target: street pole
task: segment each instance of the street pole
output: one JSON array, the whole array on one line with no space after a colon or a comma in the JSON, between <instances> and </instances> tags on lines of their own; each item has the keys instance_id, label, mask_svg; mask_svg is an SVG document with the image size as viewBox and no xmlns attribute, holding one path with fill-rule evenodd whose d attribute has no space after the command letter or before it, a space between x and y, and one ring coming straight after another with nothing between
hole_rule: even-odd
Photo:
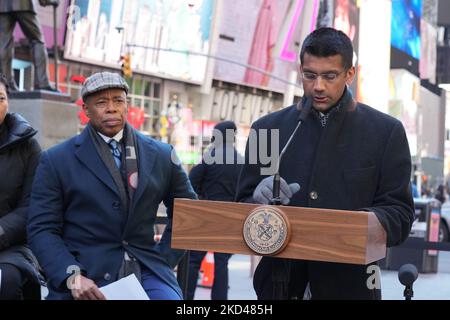
<instances>
[{"instance_id":1,"label":"street pole","mask_svg":"<svg viewBox=\"0 0 450 320\"><path fill-rule=\"evenodd\" d=\"M55 90L58 91L58 50L57 31L57 9L58 5L56 4L52 4L53 10L53 28L54 48L54 64L55 84Z\"/></svg>"},{"instance_id":2,"label":"street pole","mask_svg":"<svg viewBox=\"0 0 450 320\"><path fill-rule=\"evenodd\" d=\"M293 104L294 102L295 90L296 86L292 84L297 84L297 79L298 73L295 71L290 71L289 76L286 92L284 96L284 101L283 105L285 106L289 106Z\"/></svg>"}]
</instances>

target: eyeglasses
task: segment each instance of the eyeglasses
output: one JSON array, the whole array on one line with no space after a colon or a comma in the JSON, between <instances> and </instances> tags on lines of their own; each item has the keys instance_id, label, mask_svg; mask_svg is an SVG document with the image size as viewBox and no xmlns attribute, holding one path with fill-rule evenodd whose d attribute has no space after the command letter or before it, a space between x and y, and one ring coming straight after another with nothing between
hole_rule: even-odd
<instances>
[{"instance_id":1,"label":"eyeglasses","mask_svg":"<svg viewBox=\"0 0 450 320\"><path fill-rule=\"evenodd\" d=\"M320 77L324 80L328 82L332 82L337 79L338 76L346 71L347 70L343 70L343 71L337 73L335 72L330 72L319 74L311 72L303 72L301 73L302 77L305 81L314 81L318 79Z\"/></svg>"}]
</instances>

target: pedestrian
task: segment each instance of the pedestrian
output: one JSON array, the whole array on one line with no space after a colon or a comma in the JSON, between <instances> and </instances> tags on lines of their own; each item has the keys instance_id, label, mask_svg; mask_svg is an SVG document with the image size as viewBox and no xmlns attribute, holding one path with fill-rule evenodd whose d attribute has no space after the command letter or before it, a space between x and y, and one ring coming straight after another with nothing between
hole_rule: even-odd
<instances>
[{"instance_id":1,"label":"pedestrian","mask_svg":"<svg viewBox=\"0 0 450 320\"><path fill-rule=\"evenodd\" d=\"M435 196L435 199L439 200L441 203L441 204L445 203L446 199L445 190L445 188L443 184L440 184L437 189Z\"/></svg>"},{"instance_id":2,"label":"pedestrian","mask_svg":"<svg viewBox=\"0 0 450 320\"><path fill-rule=\"evenodd\" d=\"M193 187L200 199L204 200L221 201L234 201L239 173L241 168L242 158L237 151L235 147L236 124L232 121L224 121L217 124L214 128L214 132L212 142L212 146L206 153L201 163L193 167L190 172L189 177ZM211 300L228 300L228 264L231 254L226 253L214 252L214 278L211 293ZM187 295L187 300L193 300L195 293L199 271L203 259L208 252L203 251L190 251L189 260L189 273Z\"/></svg>"}]
</instances>

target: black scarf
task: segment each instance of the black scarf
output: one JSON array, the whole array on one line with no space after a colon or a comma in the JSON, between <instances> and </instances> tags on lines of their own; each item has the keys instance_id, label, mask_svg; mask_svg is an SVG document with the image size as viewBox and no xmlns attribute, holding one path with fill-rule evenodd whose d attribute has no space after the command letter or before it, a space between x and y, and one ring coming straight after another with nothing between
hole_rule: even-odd
<instances>
[{"instance_id":1,"label":"black scarf","mask_svg":"<svg viewBox=\"0 0 450 320\"><path fill-rule=\"evenodd\" d=\"M127 217L124 217L123 227L125 227L127 218L131 210L133 197L138 185L138 150L136 142L136 135L133 128L127 124L125 125L122 140L120 141L121 155L121 166L120 171L117 167L110 149L108 145L89 123L87 129L98 153L100 157L109 171L118 188L121 200L127 209ZM129 259L124 259L118 275L119 279L127 276L133 272L139 281L141 281L141 270L139 262L135 258L128 254Z\"/></svg>"},{"instance_id":2,"label":"black scarf","mask_svg":"<svg viewBox=\"0 0 450 320\"><path fill-rule=\"evenodd\" d=\"M127 216L131 208L133 197L138 185L138 149L136 143L136 138L135 133L131 127L127 124L125 125L122 139L120 143L122 161L120 170L116 167L111 150L108 145L91 125L89 123L86 129L89 130L89 134L100 157L109 171L118 189L122 202L127 209Z\"/></svg>"}]
</instances>

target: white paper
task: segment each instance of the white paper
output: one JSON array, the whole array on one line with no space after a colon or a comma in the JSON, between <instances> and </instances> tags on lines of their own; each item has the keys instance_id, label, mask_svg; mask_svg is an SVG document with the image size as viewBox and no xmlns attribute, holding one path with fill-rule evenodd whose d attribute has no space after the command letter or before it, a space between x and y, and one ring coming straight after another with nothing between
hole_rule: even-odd
<instances>
[{"instance_id":1,"label":"white paper","mask_svg":"<svg viewBox=\"0 0 450 320\"><path fill-rule=\"evenodd\" d=\"M103 287L99 288L107 300L150 300L142 286L134 274L130 275L110 284Z\"/></svg>"}]
</instances>

